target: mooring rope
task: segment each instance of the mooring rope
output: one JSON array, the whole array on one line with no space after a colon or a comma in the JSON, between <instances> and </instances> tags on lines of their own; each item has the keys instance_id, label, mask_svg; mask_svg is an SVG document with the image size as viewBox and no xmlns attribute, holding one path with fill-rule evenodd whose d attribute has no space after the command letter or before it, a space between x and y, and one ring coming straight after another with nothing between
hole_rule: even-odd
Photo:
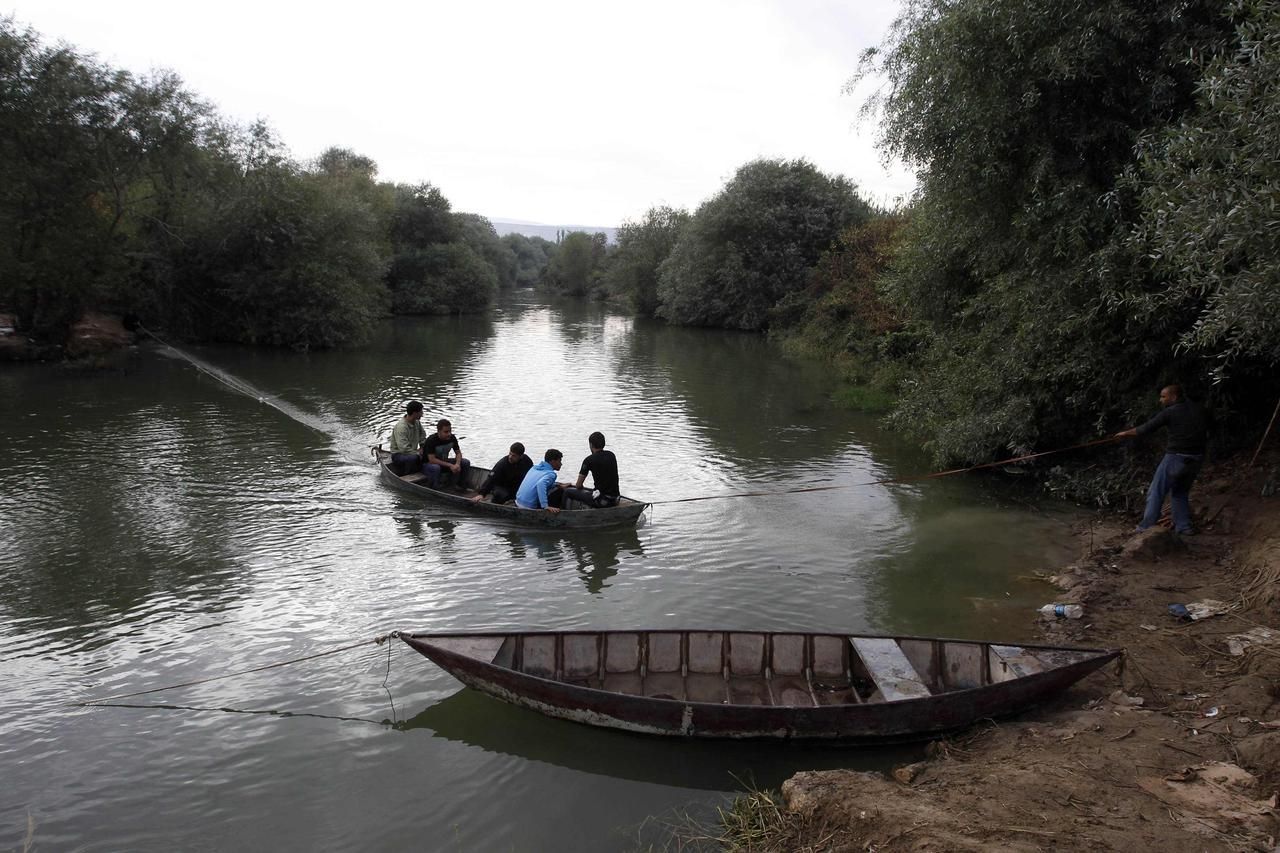
<instances>
[{"instance_id":1,"label":"mooring rope","mask_svg":"<svg viewBox=\"0 0 1280 853\"><path fill-rule=\"evenodd\" d=\"M389 639L399 637L399 631L394 631L387 634L381 635L344 646L314 654L231 673L142 691L107 696L79 702L68 703L67 707L80 707L96 705L121 699L136 697L179 688L194 686L286 666L335 654L372 643L380 645Z\"/></svg>"},{"instance_id":2,"label":"mooring rope","mask_svg":"<svg viewBox=\"0 0 1280 853\"><path fill-rule=\"evenodd\" d=\"M758 491L652 501L650 505L693 502L732 498L778 496L810 492L816 492L911 482L939 478L984 469L1003 466L1051 455L1112 443L1119 440L1115 435L1104 438L1063 448L1034 453L1003 460L927 474L892 478L849 484L818 486L768 491Z\"/></svg>"}]
</instances>

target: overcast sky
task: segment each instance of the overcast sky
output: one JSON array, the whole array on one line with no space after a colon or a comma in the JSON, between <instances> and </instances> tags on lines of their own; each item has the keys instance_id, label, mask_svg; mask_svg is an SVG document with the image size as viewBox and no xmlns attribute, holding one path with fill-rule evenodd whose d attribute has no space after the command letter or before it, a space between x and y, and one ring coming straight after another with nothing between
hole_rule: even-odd
<instances>
[{"instance_id":1,"label":"overcast sky","mask_svg":"<svg viewBox=\"0 0 1280 853\"><path fill-rule=\"evenodd\" d=\"M719 190L738 167L755 158L806 158L825 171L847 175L873 200L889 203L909 192L914 182L905 168L885 167L874 145L875 126L858 121L861 94L842 93L863 48L879 43L900 5L896 0L825 1L821 0L652 0L646 3L568 2L388 2L291 4L242 0L203 4L122 0L19 0L9 13L53 42L64 41L117 67L143 73L156 68L176 71L194 91L240 122L265 118L298 159L309 159L334 144L373 158L383 180L437 185L459 211L552 224L617 225L659 203L692 209Z\"/></svg>"}]
</instances>

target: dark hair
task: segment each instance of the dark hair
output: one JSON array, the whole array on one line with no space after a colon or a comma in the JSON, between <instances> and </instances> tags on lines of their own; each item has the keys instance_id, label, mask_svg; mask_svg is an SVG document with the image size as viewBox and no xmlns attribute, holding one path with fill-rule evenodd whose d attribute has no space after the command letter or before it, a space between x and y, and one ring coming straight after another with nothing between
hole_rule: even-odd
<instances>
[{"instance_id":1,"label":"dark hair","mask_svg":"<svg viewBox=\"0 0 1280 853\"><path fill-rule=\"evenodd\" d=\"M451 427L451 422L447 419L443 418L437 421L436 427L438 431L441 428L447 427Z\"/></svg>"},{"instance_id":2,"label":"dark hair","mask_svg":"<svg viewBox=\"0 0 1280 853\"><path fill-rule=\"evenodd\" d=\"M411 414L423 411L423 404L416 400L411 400L406 405L405 410L407 414Z\"/></svg>"},{"instance_id":3,"label":"dark hair","mask_svg":"<svg viewBox=\"0 0 1280 853\"><path fill-rule=\"evenodd\" d=\"M522 443L517 441L512 444L510 448L510 452L523 455L525 452L525 447Z\"/></svg>"},{"instance_id":4,"label":"dark hair","mask_svg":"<svg viewBox=\"0 0 1280 853\"><path fill-rule=\"evenodd\" d=\"M545 452L544 457L545 461L551 462L561 460L563 457L563 453L557 449L551 448Z\"/></svg>"},{"instance_id":5,"label":"dark hair","mask_svg":"<svg viewBox=\"0 0 1280 853\"><path fill-rule=\"evenodd\" d=\"M589 446L596 449L604 449L606 442L605 437L602 432L596 431L589 435Z\"/></svg>"}]
</instances>

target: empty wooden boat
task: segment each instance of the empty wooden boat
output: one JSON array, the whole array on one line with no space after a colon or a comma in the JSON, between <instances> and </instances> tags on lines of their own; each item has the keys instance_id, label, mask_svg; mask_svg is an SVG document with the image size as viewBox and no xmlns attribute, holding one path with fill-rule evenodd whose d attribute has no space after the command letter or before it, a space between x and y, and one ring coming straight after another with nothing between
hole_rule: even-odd
<instances>
[{"instance_id":1,"label":"empty wooden boat","mask_svg":"<svg viewBox=\"0 0 1280 853\"><path fill-rule=\"evenodd\" d=\"M1016 713L1063 689L1121 655L1121 651L923 638L775 632L663 630L395 635L467 685L494 697L557 717L599 726L664 735L731 738L834 738L869 741L925 737L963 728L979 720Z\"/></svg>"},{"instance_id":2,"label":"empty wooden boat","mask_svg":"<svg viewBox=\"0 0 1280 853\"><path fill-rule=\"evenodd\" d=\"M635 526L648 504L623 496L615 507L594 508L573 500L567 500L559 513L517 507L514 503L496 504L486 501L477 502L472 499L491 472L488 468L470 466L464 483L450 483L437 489L427 485L425 473L398 475L390 464L391 453L377 446L373 451L380 468L383 481L396 488L456 509L526 527L565 528L603 528L621 526Z\"/></svg>"}]
</instances>

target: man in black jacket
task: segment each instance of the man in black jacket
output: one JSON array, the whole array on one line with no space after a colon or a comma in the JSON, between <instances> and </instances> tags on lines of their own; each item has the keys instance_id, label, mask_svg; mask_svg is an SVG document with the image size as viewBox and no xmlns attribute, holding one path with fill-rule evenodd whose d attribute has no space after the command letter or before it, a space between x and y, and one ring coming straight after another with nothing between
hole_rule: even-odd
<instances>
[{"instance_id":1,"label":"man in black jacket","mask_svg":"<svg viewBox=\"0 0 1280 853\"><path fill-rule=\"evenodd\" d=\"M487 496L491 496L491 503L502 504L514 499L516 492L528 471L533 467L533 462L525 453L525 446L520 442L516 442L511 445L509 453L496 462L490 475L480 487L472 501L481 501Z\"/></svg>"},{"instance_id":2,"label":"man in black jacket","mask_svg":"<svg viewBox=\"0 0 1280 853\"><path fill-rule=\"evenodd\" d=\"M620 493L618 465L615 455L610 451L605 449L605 436L597 430L588 437L590 455L584 459L574 486L566 489L564 493L565 498L576 500L596 508L605 508L617 505ZM592 476L594 489L590 490L583 488L587 474Z\"/></svg>"},{"instance_id":3,"label":"man in black jacket","mask_svg":"<svg viewBox=\"0 0 1280 853\"><path fill-rule=\"evenodd\" d=\"M1145 435L1163 427L1168 427L1166 452L1155 472L1149 488L1144 516L1137 529L1144 530L1154 526L1159 520L1166 494L1170 497L1171 513L1176 531L1183 535L1193 535L1189 502L1189 491L1201 467L1208 439L1208 416L1203 408L1183 396L1180 385L1169 385L1162 389L1159 399L1163 409L1144 424L1115 434L1116 439Z\"/></svg>"}]
</instances>

